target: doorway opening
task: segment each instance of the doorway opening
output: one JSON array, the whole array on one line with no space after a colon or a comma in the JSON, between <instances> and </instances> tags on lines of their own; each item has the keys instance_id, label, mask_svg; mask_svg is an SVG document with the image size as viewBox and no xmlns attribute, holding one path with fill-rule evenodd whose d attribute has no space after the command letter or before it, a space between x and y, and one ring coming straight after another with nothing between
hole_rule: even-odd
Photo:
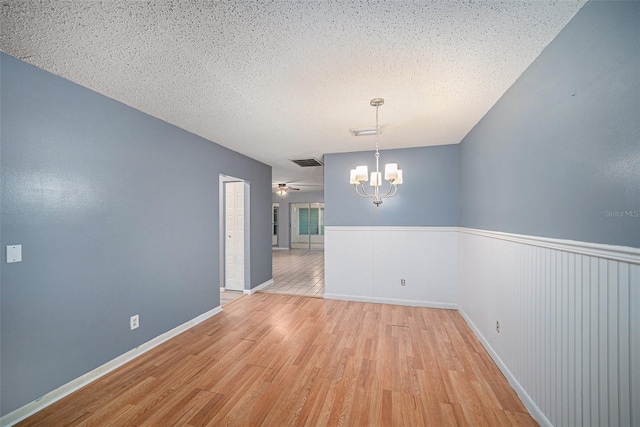
<instances>
[{"instance_id":1,"label":"doorway opening","mask_svg":"<svg viewBox=\"0 0 640 427\"><path fill-rule=\"evenodd\" d=\"M290 203L290 221L291 227L290 231L291 241L290 245L291 249L324 250L324 203Z\"/></svg>"}]
</instances>

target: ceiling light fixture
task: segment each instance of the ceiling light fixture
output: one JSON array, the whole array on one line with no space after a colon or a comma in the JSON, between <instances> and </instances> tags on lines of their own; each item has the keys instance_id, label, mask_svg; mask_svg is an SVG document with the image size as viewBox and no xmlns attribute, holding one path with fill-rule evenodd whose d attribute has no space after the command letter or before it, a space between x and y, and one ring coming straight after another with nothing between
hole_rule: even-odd
<instances>
[{"instance_id":1,"label":"ceiling light fixture","mask_svg":"<svg viewBox=\"0 0 640 427\"><path fill-rule=\"evenodd\" d=\"M354 136L361 136L376 135L377 133L381 133L377 127L372 127L370 128L369 128L350 129L351 134Z\"/></svg>"},{"instance_id":2,"label":"ceiling light fixture","mask_svg":"<svg viewBox=\"0 0 640 427\"><path fill-rule=\"evenodd\" d=\"M292 190L299 191L299 188L295 188L288 185L284 183L279 183L276 192L279 196L284 197L288 191Z\"/></svg>"},{"instance_id":3,"label":"ceiling light fixture","mask_svg":"<svg viewBox=\"0 0 640 427\"><path fill-rule=\"evenodd\" d=\"M370 101L370 105L376 107L376 127L367 129L374 133L355 133L356 129L350 129L351 133L355 136L376 134L376 150L375 154L376 162L376 171L371 173L370 180L370 186L373 187L373 193L368 193L363 184L368 181L369 174L367 165L358 166L350 171L350 184L354 185L356 192L359 196L373 199L373 203L378 207L382 202L382 198L391 197L396 194L397 187L403 183L403 177L402 170L398 169L397 163L389 163L385 165L385 179L389 182L390 186L389 190L381 196L380 191L382 184L381 174L379 171L379 139L380 129L378 123L378 108L385 103L383 98L375 98Z\"/></svg>"}]
</instances>

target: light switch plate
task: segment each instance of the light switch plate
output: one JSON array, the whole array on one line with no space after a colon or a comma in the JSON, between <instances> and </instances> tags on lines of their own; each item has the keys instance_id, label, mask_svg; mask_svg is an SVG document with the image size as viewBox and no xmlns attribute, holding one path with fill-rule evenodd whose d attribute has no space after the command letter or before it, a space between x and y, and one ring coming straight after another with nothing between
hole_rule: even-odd
<instances>
[{"instance_id":1,"label":"light switch plate","mask_svg":"<svg viewBox=\"0 0 640 427\"><path fill-rule=\"evenodd\" d=\"M7 263L21 262L22 260L22 246L20 245L9 245L6 247L6 251Z\"/></svg>"}]
</instances>

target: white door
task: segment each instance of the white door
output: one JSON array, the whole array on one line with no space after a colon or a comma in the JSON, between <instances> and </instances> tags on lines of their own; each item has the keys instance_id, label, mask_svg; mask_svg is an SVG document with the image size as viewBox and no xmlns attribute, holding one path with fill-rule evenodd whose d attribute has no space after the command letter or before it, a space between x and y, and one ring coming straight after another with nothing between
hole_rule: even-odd
<instances>
[{"instance_id":1,"label":"white door","mask_svg":"<svg viewBox=\"0 0 640 427\"><path fill-rule=\"evenodd\" d=\"M225 202L226 210L225 214L226 220L225 231L225 255L226 259L225 270L225 289L244 291L244 215L244 182L228 182L224 184L226 193Z\"/></svg>"}]
</instances>

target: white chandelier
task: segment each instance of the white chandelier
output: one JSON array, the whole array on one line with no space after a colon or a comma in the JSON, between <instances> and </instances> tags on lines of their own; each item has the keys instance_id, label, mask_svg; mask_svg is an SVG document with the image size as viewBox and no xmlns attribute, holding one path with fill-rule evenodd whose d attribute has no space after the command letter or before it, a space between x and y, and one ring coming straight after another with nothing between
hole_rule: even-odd
<instances>
[{"instance_id":1,"label":"white chandelier","mask_svg":"<svg viewBox=\"0 0 640 427\"><path fill-rule=\"evenodd\" d=\"M370 101L370 105L376 107L376 125L375 129L357 130L352 130L352 134L356 135L376 134L376 150L375 154L376 162L376 171L371 173L370 178L370 185L373 189L373 193L368 193L363 183L368 181L369 174L367 165L358 166L350 171L350 184L354 186L357 194L362 197L372 198L377 208L382 202L382 198L391 197L396 194L397 187L403 183L403 179L402 170L398 169L397 163L389 163L385 165L385 180L389 182L389 190L385 193L381 191L382 181L379 169L379 139L380 129L378 123L378 107L384 104L384 99L380 98L375 98Z\"/></svg>"}]
</instances>

